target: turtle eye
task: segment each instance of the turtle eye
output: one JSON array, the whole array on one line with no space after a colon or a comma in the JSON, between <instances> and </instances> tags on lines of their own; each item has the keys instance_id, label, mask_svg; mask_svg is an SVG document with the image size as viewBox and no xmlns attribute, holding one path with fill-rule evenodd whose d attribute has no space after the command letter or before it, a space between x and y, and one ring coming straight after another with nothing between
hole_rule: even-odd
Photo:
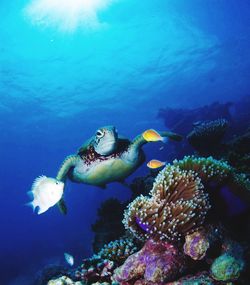
<instances>
[{"instance_id":1,"label":"turtle eye","mask_svg":"<svg viewBox=\"0 0 250 285\"><path fill-rule=\"evenodd\" d=\"M100 130L99 129L96 133L96 135L99 139L100 138L104 136L104 132L103 132Z\"/></svg>"}]
</instances>

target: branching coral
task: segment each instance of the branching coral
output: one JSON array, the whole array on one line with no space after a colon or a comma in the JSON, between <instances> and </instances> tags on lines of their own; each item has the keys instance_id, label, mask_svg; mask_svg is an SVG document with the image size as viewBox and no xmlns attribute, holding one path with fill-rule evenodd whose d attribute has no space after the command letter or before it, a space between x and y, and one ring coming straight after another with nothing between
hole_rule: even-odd
<instances>
[{"instance_id":1,"label":"branching coral","mask_svg":"<svg viewBox=\"0 0 250 285\"><path fill-rule=\"evenodd\" d=\"M98 253L97 256L98 256L103 259L107 259L115 262L119 264L123 262L126 258L134 253L138 250L138 248L135 244L132 238L121 238L118 240L112 241L104 246Z\"/></svg>"},{"instance_id":2,"label":"branching coral","mask_svg":"<svg viewBox=\"0 0 250 285\"><path fill-rule=\"evenodd\" d=\"M203 224L206 214L210 207L208 195L204 193L202 184L199 177L192 171L181 170L178 166L167 165L159 174L156 179L153 188L150 193L150 197L139 196L129 205L125 213L123 222L126 228L130 230L137 237L141 239L146 239L152 236L154 239L167 240L173 240L178 239L182 236L187 234L198 228Z\"/></svg>"}]
</instances>

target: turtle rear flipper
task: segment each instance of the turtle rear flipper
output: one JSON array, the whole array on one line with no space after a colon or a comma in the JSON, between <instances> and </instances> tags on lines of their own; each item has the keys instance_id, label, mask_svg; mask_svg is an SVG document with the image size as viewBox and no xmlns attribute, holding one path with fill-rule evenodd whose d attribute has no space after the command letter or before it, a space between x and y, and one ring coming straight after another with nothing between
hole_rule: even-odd
<instances>
[{"instance_id":1,"label":"turtle rear flipper","mask_svg":"<svg viewBox=\"0 0 250 285\"><path fill-rule=\"evenodd\" d=\"M61 198L59 202L57 204L61 213L64 215L68 214L67 213L67 207L65 202L63 198Z\"/></svg>"}]
</instances>

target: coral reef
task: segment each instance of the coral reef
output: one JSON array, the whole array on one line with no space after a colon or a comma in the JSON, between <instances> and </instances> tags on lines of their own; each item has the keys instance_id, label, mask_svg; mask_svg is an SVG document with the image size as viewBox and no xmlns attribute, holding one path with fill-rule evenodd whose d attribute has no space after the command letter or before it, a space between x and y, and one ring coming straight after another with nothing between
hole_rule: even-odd
<instances>
[{"instance_id":1,"label":"coral reef","mask_svg":"<svg viewBox=\"0 0 250 285\"><path fill-rule=\"evenodd\" d=\"M91 284L97 282L111 282L111 277L115 268L115 265L113 261L112 261L95 256L92 257L94 258L85 259L80 267L75 271L74 278L79 281L82 281L88 284Z\"/></svg>"},{"instance_id":2,"label":"coral reef","mask_svg":"<svg viewBox=\"0 0 250 285\"><path fill-rule=\"evenodd\" d=\"M187 135L187 139L191 146L201 155L208 155L212 154L214 155L220 151L221 151L220 143L225 134L226 131L228 127L228 121L224 119L216 119L218 120L209 121L205 121L197 123L194 125L194 129Z\"/></svg>"},{"instance_id":3,"label":"coral reef","mask_svg":"<svg viewBox=\"0 0 250 285\"><path fill-rule=\"evenodd\" d=\"M204 158L199 158L192 156L188 156L179 161L175 160L172 165L167 165L158 175L149 196L139 196L130 204L125 212L123 221L125 228L129 230L139 239L147 239L151 237L155 239L168 240L174 240L191 233L203 224L210 206L208 194L204 192L203 183L208 191L208 185L224 185L228 184L239 194L238 188L242 188L241 192L245 195L244 199L249 199L249 181L243 176L235 176L234 169L225 162L213 159L212 157Z\"/></svg>"},{"instance_id":4,"label":"coral reef","mask_svg":"<svg viewBox=\"0 0 250 285\"><path fill-rule=\"evenodd\" d=\"M164 119L165 126L175 132L186 135L191 131L192 126L194 122L203 121L208 121L215 120L219 118L223 118L231 122L232 118L230 108L234 105L231 103L226 103L224 104L216 102L209 105L194 109L175 109L168 107L159 110L158 114L158 118Z\"/></svg>"},{"instance_id":5,"label":"coral reef","mask_svg":"<svg viewBox=\"0 0 250 285\"><path fill-rule=\"evenodd\" d=\"M198 150L200 155L207 156L211 155L219 159L224 158L229 161L232 166L237 168L235 164L228 159L228 150L229 152L231 147L229 144L229 149L224 145L214 144L216 136L219 142L219 136L216 135L220 133L220 128L218 125L218 133L212 128L203 128L207 123L212 125L214 120L215 122L220 118L224 118L228 123L230 127L227 131L226 136L227 140L235 136L241 136L246 132L250 125L250 100L248 95L244 98L241 98L238 102L221 104L221 103L216 102L212 104L194 109L176 109L168 107L159 110L158 118L163 119L165 126L173 131L181 134L189 137L197 134L195 137L194 147ZM174 146L174 154L169 155L167 152L165 155L168 160L181 157L188 154L194 154L191 145L186 141L184 139L182 143ZM245 161L249 161L249 156L242 157L233 151L231 152L232 157L235 162L239 161L243 158L243 164L250 165L244 162ZM211 140L212 144L208 144L205 139L200 139L199 134L202 128L204 131L203 134L206 139ZM224 131L223 124L221 127L221 136ZM250 144L243 144L243 148ZM242 169L239 169L240 172L246 172ZM196 126L192 133L193 126L196 125ZM201 145L197 144L199 139Z\"/></svg>"},{"instance_id":6,"label":"coral reef","mask_svg":"<svg viewBox=\"0 0 250 285\"><path fill-rule=\"evenodd\" d=\"M144 281L153 283L158 284L174 279L182 274L186 271L185 256L175 246L166 242L156 242L151 239L149 239L145 244L143 248L138 252L130 256L125 262L122 266L116 269L113 276L113 280L120 283L144 279Z\"/></svg>"},{"instance_id":7,"label":"coral reef","mask_svg":"<svg viewBox=\"0 0 250 285\"><path fill-rule=\"evenodd\" d=\"M249 153L249 133L231 141L221 156L228 159L230 163L210 157L185 156L182 160L174 160L172 164L167 164L160 173L153 172L146 176L135 179L130 186L132 191L132 202L126 207L115 199L110 199L104 203L98 213L100 217L93 227L96 236L94 244L95 253L91 258L83 260L82 264L74 273L62 274L70 277L72 283L49 283L49 285L58 284L92 284L151 285L189 285L193 284L216 285L234 284L247 285L250 279L249 272L250 255L249 246L250 231L249 222L250 189L249 168L247 157ZM242 228L249 229L249 234L243 234L237 229L238 224ZM63 277L49 282L61 282ZM124 212L123 221L125 230L120 223ZM215 121L219 124L223 125L227 122ZM242 200L245 204L238 203L237 199ZM206 122L206 128L213 123ZM221 138L218 133L217 144ZM228 209L232 210L229 214Z\"/></svg>"},{"instance_id":8,"label":"coral reef","mask_svg":"<svg viewBox=\"0 0 250 285\"><path fill-rule=\"evenodd\" d=\"M185 276L177 281L167 283L164 285L213 285L217 284L209 275L209 273L205 271L201 272L200 272L194 275Z\"/></svg>"},{"instance_id":9,"label":"coral reef","mask_svg":"<svg viewBox=\"0 0 250 285\"><path fill-rule=\"evenodd\" d=\"M101 206L98 211L98 218L95 224L92 225L92 230L95 234L93 245L93 249L95 253L99 252L103 246L111 241L118 239L125 234L125 231L121 221L123 217L123 213L125 208L125 204L122 204L119 200L115 199L110 199L103 202Z\"/></svg>"},{"instance_id":10,"label":"coral reef","mask_svg":"<svg viewBox=\"0 0 250 285\"><path fill-rule=\"evenodd\" d=\"M113 261L118 264L121 264L128 257L137 251L138 251L138 248L136 242L132 239L134 238L124 237L125 238L121 238L118 240L112 241L104 246L97 254L96 256L101 258L103 259L107 259Z\"/></svg>"}]
</instances>

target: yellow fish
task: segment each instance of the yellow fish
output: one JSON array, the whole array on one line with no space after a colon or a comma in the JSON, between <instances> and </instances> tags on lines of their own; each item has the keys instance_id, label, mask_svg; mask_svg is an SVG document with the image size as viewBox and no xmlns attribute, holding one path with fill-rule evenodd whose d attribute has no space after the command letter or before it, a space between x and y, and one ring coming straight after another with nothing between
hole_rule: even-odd
<instances>
[{"instance_id":1,"label":"yellow fish","mask_svg":"<svg viewBox=\"0 0 250 285\"><path fill-rule=\"evenodd\" d=\"M165 142L166 140L166 138L162 137L158 132L153 129L149 129L144 132L143 133L142 135L144 139L148 142L154 142L161 141Z\"/></svg>"},{"instance_id":2,"label":"yellow fish","mask_svg":"<svg viewBox=\"0 0 250 285\"><path fill-rule=\"evenodd\" d=\"M165 165L166 163L167 162L163 162L155 159L150 160L147 164L147 166L151 169L156 169L161 167Z\"/></svg>"}]
</instances>

